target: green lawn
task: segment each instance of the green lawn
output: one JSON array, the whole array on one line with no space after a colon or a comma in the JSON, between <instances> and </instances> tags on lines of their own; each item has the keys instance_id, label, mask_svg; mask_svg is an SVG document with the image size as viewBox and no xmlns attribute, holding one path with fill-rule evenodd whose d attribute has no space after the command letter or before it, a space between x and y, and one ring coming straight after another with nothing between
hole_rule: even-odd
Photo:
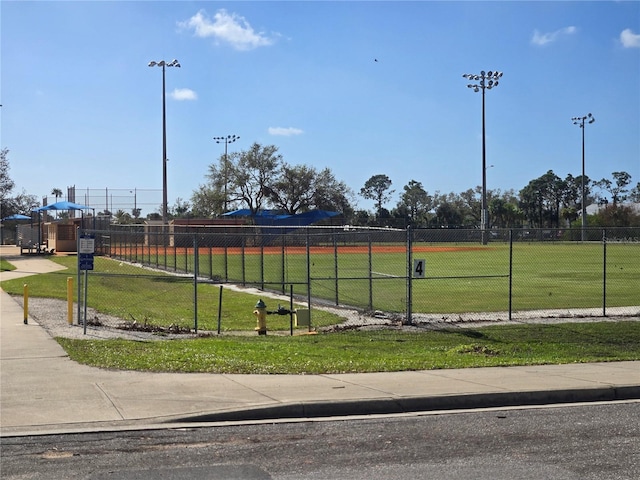
<instances>
[{"instance_id":1,"label":"green lawn","mask_svg":"<svg viewBox=\"0 0 640 480\"><path fill-rule=\"evenodd\" d=\"M187 372L275 374L308 374L395 371L433 369L633 360L640 360L640 323L635 322L497 326L476 329L463 329L409 333L390 331L348 332L288 337L276 336L214 337L185 340L139 342L119 340L97 341L57 339L73 360L97 367L165 372Z\"/></svg>"},{"instance_id":2,"label":"green lawn","mask_svg":"<svg viewBox=\"0 0 640 480\"><path fill-rule=\"evenodd\" d=\"M640 283L640 243L607 244L605 265L603 247L601 243L557 242L513 243L512 308L517 310L602 307L603 294L603 272L606 265L607 306L614 307L640 304L640 295L637 287ZM510 253L508 244L495 242L473 250L415 252L412 257L426 260L426 278L413 280L413 311L417 313L450 313L504 311L508 309ZM406 255L402 253L347 253L335 255L331 253L311 253L309 263L312 293L314 297L362 308L369 308L393 312L406 312ZM214 255L202 254L198 257L200 275L277 289L292 283L297 293L306 295L307 261L305 253L284 255L278 254ZM175 254L156 260L161 265L166 261L170 269L176 268L193 272L194 257L178 249ZM422 247L468 247L468 244L413 244L416 250ZM372 280L366 279L371 271Z\"/></svg>"},{"instance_id":3,"label":"green lawn","mask_svg":"<svg viewBox=\"0 0 640 480\"><path fill-rule=\"evenodd\" d=\"M15 266L14 266L5 259L1 257L0 258L0 271L10 271L15 270Z\"/></svg>"}]
</instances>

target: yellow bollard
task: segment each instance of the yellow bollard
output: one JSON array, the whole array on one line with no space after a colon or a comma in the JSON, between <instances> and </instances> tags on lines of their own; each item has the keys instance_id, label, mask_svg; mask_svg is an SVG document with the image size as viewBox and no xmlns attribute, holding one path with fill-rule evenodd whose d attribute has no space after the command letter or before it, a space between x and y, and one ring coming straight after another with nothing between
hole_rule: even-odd
<instances>
[{"instance_id":1,"label":"yellow bollard","mask_svg":"<svg viewBox=\"0 0 640 480\"><path fill-rule=\"evenodd\" d=\"M23 320L24 324L28 324L28 285L24 283L23 288L23 309L24 315Z\"/></svg>"},{"instance_id":2,"label":"yellow bollard","mask_svg":"<svg viewBox=\"0 0 640 480\"><path fill-rule=\"evenodd\" d=\"M67 277L67 312L68 324L73 324L73 277Z\"/></svg>"}]
</instances>

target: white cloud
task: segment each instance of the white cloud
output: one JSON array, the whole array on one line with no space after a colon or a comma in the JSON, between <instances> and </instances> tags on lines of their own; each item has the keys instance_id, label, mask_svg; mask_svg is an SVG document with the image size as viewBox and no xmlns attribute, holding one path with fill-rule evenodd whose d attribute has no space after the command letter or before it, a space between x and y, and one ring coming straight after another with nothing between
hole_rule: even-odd
<instances>
[{"instance_id":1,"label":"white cloud","mask_svg":"<svg viewBox=\"0 0 640 480\"><path fill-rule=\"evenodd\" d=\"M190 89L184 88L180 89L176 88L170 94L173 99L178 100L197 100L197 93Z\"/></svg>"},{"instance_id":2,"label":"white cloud","mask_svg":"<svg viewBox=\"0 0 640 480\"><path fill-rule=\"evenodd\" d=\"M626 29L621 32L620 37L620 41L625 48L640 48L640 34L636 34L630 29Z\"/></svg>"},{"instance_id":3,"label":"white cloud","mask_svg":"<svg viewBox=\"0 0 640 480\"><path fill-rule=\"evenodd\" d=\"M268 132L270 135L287 136L299 135L303 133L303 130L297 128L289 127L287 128L283 127L269 127Z\"/></svg>"},{"instance_id":4,"label":"white cloud","mask_svg":"<svg viewBox=\"0 0 640 480\"><path fill-rule=\"evenodd\" d=\"M560 36L576 34L577 28L574 26L570 26L554 31L555 32L542 33L535 29L532 38L531 43L535 45L543 46L556 41Z\"/></svg>"},{"instance_id":5,"label":"white cloud","mask_svg":"<svg viewBox=\"0 0 640 480\"><path fill-rule=\"evenodd\" d=\"M274 39L269 37L263 32L256 32L245 18L234 13L229 13L224 9L220 9L215 14L213 19L207 16L206 11L201 10L185 22L179 22L178 26L194 31L195 36L203 38L212 37L218 41L227 43L237 50L249 50L263 46L268 46L274 43Z\"/></svg>"}]
</instances>

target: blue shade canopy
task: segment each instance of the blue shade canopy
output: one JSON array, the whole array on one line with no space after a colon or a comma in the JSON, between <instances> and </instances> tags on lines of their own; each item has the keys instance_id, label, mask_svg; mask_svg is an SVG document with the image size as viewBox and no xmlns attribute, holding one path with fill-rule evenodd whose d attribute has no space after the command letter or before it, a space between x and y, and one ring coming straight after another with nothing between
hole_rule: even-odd
<instances>
[{"instance_id":1,"label":"blue shade canopy","mask_svg":"<svg viewBox=\"0 0 640 480\"><path fill-rule=\"evenodd\" d=\"M248 216L252 217L256 225L267 226L283 226L300 227L310 225L321 220L339 215L339 213L330 211L320 210L315 210L293 215L283 214L279 214L271 210L260 210L253 215L249 209L242 209L222 214L225 216Z\"/></svg>"},{"instance_id":2,"label":"blue shade canopy","mask_svg":"<svg viewBox=\"0 0 640 480\"><path fill-rule=\"evenodd\" d=\"M57 210L78 210L93 209L93 207L86 206L67 201L61 201L32 210L34 211Z\"/></svg>"},{"instance_id":3,"label":"blue shade canopy","mask_svg":"<svg viewBox=\"0 0 640 480\"><path fill-rule=\"evenodd\" d=\"M26 215L20 214L15 214L10 216L2 218L2 221L9 221L14 220L12 221L19 220L31 220L31 217Z\"/></svg>"}]
</instances>

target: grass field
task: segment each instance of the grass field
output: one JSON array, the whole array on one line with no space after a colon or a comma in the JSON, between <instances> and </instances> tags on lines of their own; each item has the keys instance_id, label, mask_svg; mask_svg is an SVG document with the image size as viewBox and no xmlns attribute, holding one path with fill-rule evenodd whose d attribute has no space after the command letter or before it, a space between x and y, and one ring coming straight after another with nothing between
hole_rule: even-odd
<instances>
[{"instance_id":1,"label":"grass field","mask_svg":"<svg viewBox=\"0 0 640 480\"><path fill-rule=\"evenodd\" d=\"M449 313L507 311L509 304L509 291L511 286L513 310L602 307L605 293L607 306L640 305L640 243L617 243L607 245L605 264L603 245L599 243L555 242L513 243L513 262L510 269L510 246L505 243L492 243L487 246L414 244L413 257L426 260L426 279L413 279L413 311L417 313ZM306 249L302 247L291 248L201 249L199 253L199 274L206 277L287 290L290 283L298 294L306 294L306 281L311 280L312 296L338 303L393 312L406 312L407 260L403 245L373 245L371 254L366 246L344 247L312 247L307 261ZM181 271L194 272L193 249L176 249L173 255L148 254L145 261ZM606 267L606 293L603 287Z\"/></svg>"}]
</instances>

